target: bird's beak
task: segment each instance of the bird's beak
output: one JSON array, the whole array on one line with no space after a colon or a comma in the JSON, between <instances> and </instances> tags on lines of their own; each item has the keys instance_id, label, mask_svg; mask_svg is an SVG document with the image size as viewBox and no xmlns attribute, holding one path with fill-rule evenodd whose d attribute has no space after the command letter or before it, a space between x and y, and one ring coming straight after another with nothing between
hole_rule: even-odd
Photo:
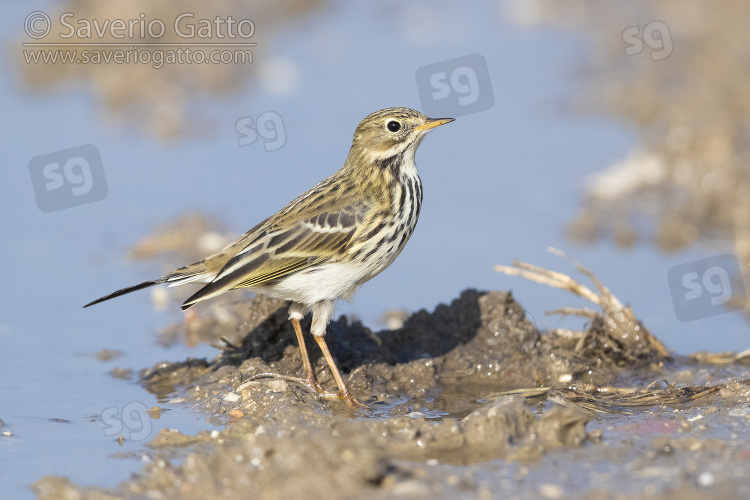
<instances>
[{"instance_id":1,"label":"bird's beak","mask_svg":"<svg viewBox=\"0 0 750 500\"><path fill-rule=\"evenodd\" d=\"M429 121L422 125L415 128L414 131L419 132L425 132L436 127L449 123L455 120L454 118L441 118L437 119L428 119Z\"/></svg>"}]
</instances>

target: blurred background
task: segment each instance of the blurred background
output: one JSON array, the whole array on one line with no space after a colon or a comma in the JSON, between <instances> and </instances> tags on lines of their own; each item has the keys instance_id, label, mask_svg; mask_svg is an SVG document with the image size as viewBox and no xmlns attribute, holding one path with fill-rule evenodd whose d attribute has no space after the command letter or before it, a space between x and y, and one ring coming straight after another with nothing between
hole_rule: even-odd
<instances>
[{"instance_id":1,"label":"blurred background","mask_svg":"<svg viewBox=\"0 0 750 500\"><path fill-rule=\"evenodd\" d=\"M157 401L139 386L137 372L160 361L215 356L216 349L179 331L184 317L178 306L184 288L141 292L84 311L80 306L113 290L148 279L213 252L340 167L346 158L355 126L370 112L389 106L406 106L458 120L429 134L416 155L425 190L422 212L415 234L395 264L337 309L376 330L397 326L405 313L451 301L464 288L511 290L540 328L579 328L581 319L544 316L546 310L585 305L570 294L493 272L493 266L518 259L582 278L571 263L546 251L550 245L561 249L595 273L674 352L745 350L748 346L748 312L743 276L750 261L750 179L748 163L748 5L741 1L582 2L566 1L434 2L285 2L6 2L3 7L2 136L6 158L0 190L0 255L6 287L0 307L1 376L0 481L15 485L18 496L31 495L23 486L48 473L66 475L78 483L114 484L139 467L136 437L121 449L106 414L119 414L131 402L149 408ZM177 407L158 423L195 431L212 425ZM81 463L120 453L115 457L81 469Z\"/></svg>"}]
</instances>

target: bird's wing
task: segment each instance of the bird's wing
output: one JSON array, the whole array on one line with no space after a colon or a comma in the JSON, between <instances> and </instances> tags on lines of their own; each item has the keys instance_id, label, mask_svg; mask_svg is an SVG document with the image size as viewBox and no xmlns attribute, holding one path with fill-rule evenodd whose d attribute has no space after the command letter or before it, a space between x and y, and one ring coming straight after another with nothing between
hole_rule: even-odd
<instances>
[{"instance_id":1,"label":"bird's wing","mask_svg":"<svg viewBox=\"0 0 750 500\"><path fill-rule=\"evenodd\" d=\"M285 276L320 263L344 257L355 233L368 219L373 207L372 203L343 196L326 199L308 196L294 201L253 233L247 233L243 237L244 246L226 263L213 280L184 302L181 308L185 309L196 303L232 289L252 287L258 288L273 284Z\"/></svg>"}]
</instances>

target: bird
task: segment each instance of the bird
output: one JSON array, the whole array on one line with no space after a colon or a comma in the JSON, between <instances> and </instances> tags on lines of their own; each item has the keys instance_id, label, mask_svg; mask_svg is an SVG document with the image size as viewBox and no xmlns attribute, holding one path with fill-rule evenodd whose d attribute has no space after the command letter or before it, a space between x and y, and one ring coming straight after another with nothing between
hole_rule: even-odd
<instances>
[{"instance_id":1,"label":"bird","mask_svg":"<svg viewBox=\"0 0 750 500\"><path fill-rule=\"evenodd\" d=\"M415 162L415 153L426 133L436 127L452 122L454 118L430 118L411 108L395 107L373 112L362 120L356 128L347 158L340 169L290 202L279 211L261 222L221 250L197 262L177 269L161 277L118 290L86 304L84 308L158 284L173 286L188 284L203 284L201 288L181 304L182 310L231 290L243 289L290 301L289 316L299 345L305 373L303 378L270 373L258 374L297 382L326 398L341 398L354 407L366 407L349 392L325 341L326 328L339 299L350 300L360 286L383 271L397 258L414 231L420 212L423 197L421 180ZM325 359L338 387L338 393L326 392L319 384L308 355L300 322L308 313L312 313L311 332Z\"/></svg>"}]
</instances>

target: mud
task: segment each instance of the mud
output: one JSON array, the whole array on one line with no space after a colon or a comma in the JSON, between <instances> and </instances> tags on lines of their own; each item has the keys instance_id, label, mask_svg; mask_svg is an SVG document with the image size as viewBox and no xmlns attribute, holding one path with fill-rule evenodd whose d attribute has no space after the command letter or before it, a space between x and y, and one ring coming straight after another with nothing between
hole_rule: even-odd
<instances>
[{"instance_id":1,"label":"mud","mask_svg":"<svg viewBox=\"0 0 750 500\"><path fill-rule=\"evenodd\" d=\"M684 383L705 379L739 380L748 369L740 364L702 365L687 359L673 360L650 347L646 341L619 344L617 358L608 357L606 349L578 349L566 336L540 333L510 293L466 291L450 304L412 314L400 330L375 332L343 317L331 324L326 338L354 395L368 404L370 410L352 410L343 401L323 399L299 385L276 379L248 380L261 372L301 375L302 362L284 302L259 296L247 303L222 304L236 321L233 332L207 308L176 329L197 329L223 347L216 358L161 363L141 373L143 386L158 396L164 409L179 408L205 415L209 422L226 426L223 431L203 431L192 437L175 429L162 431L145 447L143 471L111 491L72 484L65 478L46 476L32 486L40 498L218 498L251 496L255 498L452 497L628 498L649 495L697 497L708 488L718 497L732 498L750 487L744 472L750 459L750 390L745 383L729 383L696 404L655 407L628 412L599 413L583 411L579 405L563 406L500 393L517 388L634 384L665 378ZM308 347L321 384L332 391L336 386L313 342ZM593 346L612 343L594 320L588 333ZM148 411L152 419L160 416L158 406Z\"/></svg>"},{"instance_id":2,"label":"mud","mask_svg":"<svg viewBox=\"0 0 750 500\"><path fill-rule=\"evenodd\" d=\"M735 61L748 58L748 33L743 23L750 12L750 4L739 0L724 1L720 10L702 1L685 8L685 2L674 0L599 3L595 6L573 1L542 1L536 3L537 20L548 26L569 27L589 40L590 53L578 69L580 88L573 105L579 112L611 116L638 134L637 145L617 162L604 167L587 179L579 213L567 226L568 237L579 242L610 241L623 248L646 244L670 253L695 246L712 252L718 243L742 262L750 262L750 220L747 216L750 187L747 164L748 141L737 138L747 137L749 108L746 93L750 72L736 68ZM644 57L623 57L624 37L612 36L635 24L635 20L659 20L669 41L666 52ZM734 310L743 308L750 319L750 305L742 294L726 304ZM743 276L733 273L733 283L742 283Z\"/></svg>"}]
</instances>

